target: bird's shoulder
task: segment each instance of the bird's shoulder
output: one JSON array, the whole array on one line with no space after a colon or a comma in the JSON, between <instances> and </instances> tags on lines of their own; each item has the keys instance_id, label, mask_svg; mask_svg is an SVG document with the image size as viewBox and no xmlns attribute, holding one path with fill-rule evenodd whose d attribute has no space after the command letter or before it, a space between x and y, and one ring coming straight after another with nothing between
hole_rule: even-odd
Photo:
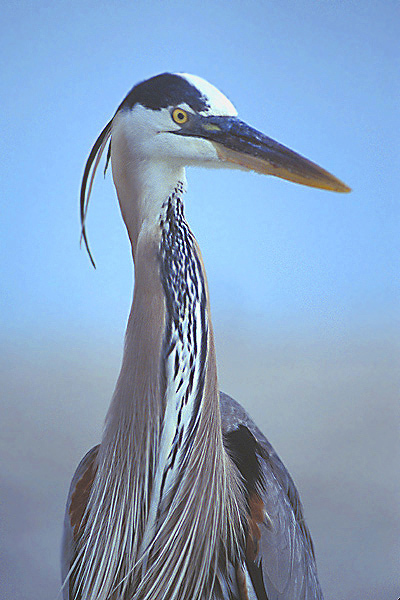
<instances>
[{"instance_id":1,"label":"bird's shoulder","mask_svg":"<svg viewBox=\"0 0 400 600\"><path fill-rule=\"evenodd\" d=\"M301 522L303 519L303 510L298 491L291 476L271 444L262 432L256 425L250 416L240 403L235 400L225 393L220 392L220 405L222 424L222 428L225 439L236 438L243 448L250 449L247 443L249 439L254 440L253 450L258 453L262 466L267 465L271 470L277 482L285 493L295 514Z\"/></svg>"},{"instance_id":2,"label":"bird's shoulder","mask_svg":"<svg viewBox=\"0 0 400 600\"><path fill-rule=\"evenodd\" d=\"M303 509L298 492L292 478L272 446L242 406L227 395L220 392L220 403L223 433L227 449L241 474L247 496L247 502L249 514L246 547L246 564L257 600L322 600L322 594L317 577L313 544L309 530L305 522Z\"/></svg>"}]
</instances>

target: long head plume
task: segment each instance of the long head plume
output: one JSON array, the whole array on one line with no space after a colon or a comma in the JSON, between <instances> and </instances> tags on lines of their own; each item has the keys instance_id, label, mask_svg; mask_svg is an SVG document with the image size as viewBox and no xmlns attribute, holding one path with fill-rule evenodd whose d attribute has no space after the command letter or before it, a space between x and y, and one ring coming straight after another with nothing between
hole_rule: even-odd
<instances>
[{"instance_id":1,"label":"long head plume","mask_svg":"<svg viewBox=\"0 0 400 600\"><path fill-rule=\"evenodd\" d=\"M91 252L89 246L86 233L85 224L88 207L94 179L101 158L108 141L111 137L112 125L113 119L111 119L101 132L92 148L86 163L82 180L80 195L80 207L81 229L81 242L83 240L93 267L96 268L96 266ZM104 173L106 173L110 158L110 150L111 146L109 146Z\"/></svg>"}]
</instances>

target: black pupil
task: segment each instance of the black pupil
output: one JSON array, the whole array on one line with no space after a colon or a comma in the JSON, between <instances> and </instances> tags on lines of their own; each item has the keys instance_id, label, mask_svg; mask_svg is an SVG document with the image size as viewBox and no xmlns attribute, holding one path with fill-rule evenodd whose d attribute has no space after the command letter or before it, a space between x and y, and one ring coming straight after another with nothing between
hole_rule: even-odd
<instances>
[{"instance_id":1,"label":"black pupil","mask_svg":"<svg viewBox=\"0 0 400 600\"><path fill-rule=\"evenodd\" d=\"M185 116L184 113L180 112L178 112L177 115L178 120L184 120Z\"/></svg>"}]
</instances>

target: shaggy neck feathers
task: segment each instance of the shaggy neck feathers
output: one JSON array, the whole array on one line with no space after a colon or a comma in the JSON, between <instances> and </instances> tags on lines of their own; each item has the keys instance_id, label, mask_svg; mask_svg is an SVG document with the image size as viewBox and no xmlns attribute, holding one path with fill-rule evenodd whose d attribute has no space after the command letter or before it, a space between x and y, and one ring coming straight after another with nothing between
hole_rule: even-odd
<instances>
[{"instance_id":1,"label":"shaggy neck feathers","mask_svg":"<svg viewBox=\"0 0 400 600\"><path fill-rule=\"evenodd\" d=\"M180 600L217 598L219 569L226 561L226 555L235 556L241 509L237 504L240 493L237 473L224 449L221 429L214 345L209 311L207 283L197 243L184 218L182 198L185 186L179 181L168 198L161 202L157 219L140 227L134 252L135 262L135 291L127 329L123 362L99 451L97 471L88 505L86 523L81 539L81 549L76 586L86 600L104 600L112 598L135 600Z\"/></svg>"}]
</instances>

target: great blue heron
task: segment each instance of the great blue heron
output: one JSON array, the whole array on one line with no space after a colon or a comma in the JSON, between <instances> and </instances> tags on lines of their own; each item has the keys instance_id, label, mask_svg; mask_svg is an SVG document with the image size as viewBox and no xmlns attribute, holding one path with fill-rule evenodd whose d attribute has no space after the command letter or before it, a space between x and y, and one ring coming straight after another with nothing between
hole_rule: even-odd
<instances>
[{"instance_id":1,"label":"great blue heron","mask_svg":"<svg viewBox=\"0 0 400 600\"><path fill-rule=\"evenodd\" d=\"M89 451L75 471L67 501L63 547L64 599L74 600L266 600L323 599L317 577L313 546L295 485L273 448L239 404L218 390L216 363L206 277L199 247L185 219L183 203L186 165L245 169L276 176L310 186L342 192L350 189L323 169L240 121L232 103L211 84L194 75L164 73L138 84L130 91L96 141L86 162L81 191L82 234L90 255L85 230L85 218L94 176L108 140L107 164L111 160L113 177L132 248L135 271L134 298L127 326L123 362L100 445Z\"/></svg>"}]
</instances>

